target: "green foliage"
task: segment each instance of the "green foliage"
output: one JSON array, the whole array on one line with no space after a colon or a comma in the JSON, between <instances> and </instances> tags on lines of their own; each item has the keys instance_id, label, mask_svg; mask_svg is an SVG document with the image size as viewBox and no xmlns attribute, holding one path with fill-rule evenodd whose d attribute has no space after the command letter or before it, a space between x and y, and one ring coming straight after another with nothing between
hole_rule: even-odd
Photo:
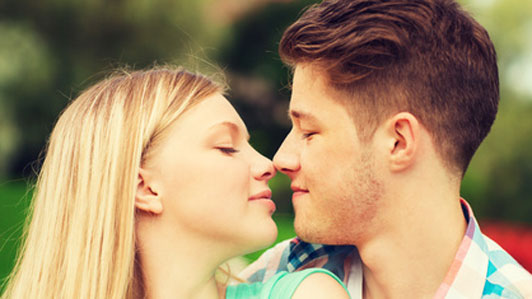
<instances>
[{"instance_id":1,"label":"green foliage","mask_svg":"<svg viewBox=\"0 0 532 299\"><path fill-rule=\"evenodd\" d=\"M466 7L488 31L495 45L498 55L501 86L501 100L497 117L491 132L477 152L464 179L461 194L473 205L477 218L499 220L515 221L532 224L532 150L532 88L532 43L530 37L532 33L532 2L519 0L497 1L472 0L463 1Z\"/></svg>"},{"instance_id":2,"label":"green foliage","mask_svg":"<svg viewBox=\"0 0 532 299\"><path fill-rule=\"evenodd\" d=\"M462 190L463 196L471 202L478 217L528 223L532 223L532 167L532 155L530 149L532 145L532 103L512 100L512 95L503 92L499 115L490 134L482 145L474 158L463 183Z\"/></svg>"},{"instance_id":3,"label":"green foliage","mask_svg":"<svg viewBox=\"0 0 532 299\"><path fill-rule=\"evenodd\" d=\"M24 23L6 22L0 22L0 58L0 140L0 177L7 175L11 159L15 156L17 148L22 141L35 141L35 136L28 132L21 139L20 134L25 130L20 125L20 121L15 112L28 103L21 100L27 93L26 84L31 83L36 90L44 88L49 85L50 59L44 41Z\"/></svg>"},{"instance_id":4,"label":"green foliage","mask_svg":"<svg viewBox=\"0 0 532 299\"><path fill-rule=\"evenodd\" d=\"M27 190L27 186L23 180L0 183L0 271L0 293L2 293L2 286L4 278L9 274L14 264L16 253L21 242L22 229L27 213L31 195Z\"/></svg>"}]
</instances>

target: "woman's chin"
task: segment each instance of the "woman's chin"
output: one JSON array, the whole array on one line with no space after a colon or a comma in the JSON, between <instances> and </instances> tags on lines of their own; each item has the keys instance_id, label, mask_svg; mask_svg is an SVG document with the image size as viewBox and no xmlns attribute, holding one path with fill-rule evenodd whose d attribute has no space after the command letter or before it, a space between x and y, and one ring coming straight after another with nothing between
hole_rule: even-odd
<instances>
[{"instance_id":1,"label":"woman's chin","mask_svg":"<svg viewBox=\"0 0 532 299\"><path fill-rule=\"evenodd\" d=\"M278 234L278 229L276 224L273 219L269 218L269 225L268 229L262 234L264 235L262 239L264 241L263 246L263 248L267 247L271 245L276 241Z\"/></svg>"},{"instance_id":2,"label":"woman's chin","mask_svg":"<svg viewBox=\"0 0 532 299\"><path fill-rule=\"evenodd\" d=\"M247 250L244 254L248 254L268 247L272 245L276 241L278 234L277 226L275 224L272 219L272 224L268 227L260 231L255 231L250 237L245 247Z\"/></svg>"}]
</instances>

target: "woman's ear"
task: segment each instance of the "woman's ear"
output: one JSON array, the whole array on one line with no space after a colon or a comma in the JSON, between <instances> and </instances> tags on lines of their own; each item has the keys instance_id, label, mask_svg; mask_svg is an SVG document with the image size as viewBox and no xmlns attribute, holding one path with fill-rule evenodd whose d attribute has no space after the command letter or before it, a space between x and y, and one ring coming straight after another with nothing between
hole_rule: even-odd
<instances>
[{"instance_id":1,"label":"woman's ear","mask_svg":"<svg viewBox=\"0 0 532 299\"><path fill-rule=\"evenodd\" d=\"M416 117L410 113L406 112L401 112L396 114L387 121L387 127L386 131L389 138L389 149L388 156L389 154L390 167L392 171L401 171L409 167L414 163L418 149L420 140L420 124Z\"/></svg>"},{"instance_id":2,"label":"woman's ear","mask_svg":"<svg viewBox=\"0 0 532 299\"><path fill-rule=\"evenodd\" d=\"M136 195L135 198L135 205L136 209L153 214L158 215L162 213L163 207L161 199L157 191L154 187L145 170L141 168L138 175Z\"/></svg>"}]
</instances>

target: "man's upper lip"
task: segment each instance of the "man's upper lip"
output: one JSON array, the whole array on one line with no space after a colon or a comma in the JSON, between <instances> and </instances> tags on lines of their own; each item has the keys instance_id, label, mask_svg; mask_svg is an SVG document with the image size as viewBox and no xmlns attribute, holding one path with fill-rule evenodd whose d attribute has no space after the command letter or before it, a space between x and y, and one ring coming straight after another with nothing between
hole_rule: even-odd
<instances>
[{"instance_id":1,"label":"man's upper lip","mask_svg":"<svg viewBox=\"0 0 532 299\"><path fill-rule=\"evenodd\" d=\"M249 200L264 199L270 199L272 197L272 193L271 190L267 189L267 190L262 191L253 195L249 198Z\"/></svg>"},{"instance_id":2,"label":"man's upper lip","mask_svg":"<svg viewBox=\"0 0 532 299\"><path fill-rule=\"evenodd\" d=\"M306 189L304 189L295 185L291 185L291 188L293 192L308 192L308 190Z\"/></svg>"}]
</instances>

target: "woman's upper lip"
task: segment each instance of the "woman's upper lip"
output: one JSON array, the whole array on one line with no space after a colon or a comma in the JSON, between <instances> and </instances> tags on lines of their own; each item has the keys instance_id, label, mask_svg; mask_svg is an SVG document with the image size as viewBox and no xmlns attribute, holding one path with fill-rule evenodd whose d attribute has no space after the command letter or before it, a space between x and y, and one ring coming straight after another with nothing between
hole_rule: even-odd
<instances>
[{"instance_id":1,"label":"woman's upper lip","mask_svg":"<svg viewBox=\"0 0 532 299\"><path fill-rule=\"evenodd\" d=\"M272 193L271 190L267 189L267 190L262 191L253 195L250 198L249 196L249 200L264 199L270 199L272 197Z\"/></svg>"}]
</instances>

